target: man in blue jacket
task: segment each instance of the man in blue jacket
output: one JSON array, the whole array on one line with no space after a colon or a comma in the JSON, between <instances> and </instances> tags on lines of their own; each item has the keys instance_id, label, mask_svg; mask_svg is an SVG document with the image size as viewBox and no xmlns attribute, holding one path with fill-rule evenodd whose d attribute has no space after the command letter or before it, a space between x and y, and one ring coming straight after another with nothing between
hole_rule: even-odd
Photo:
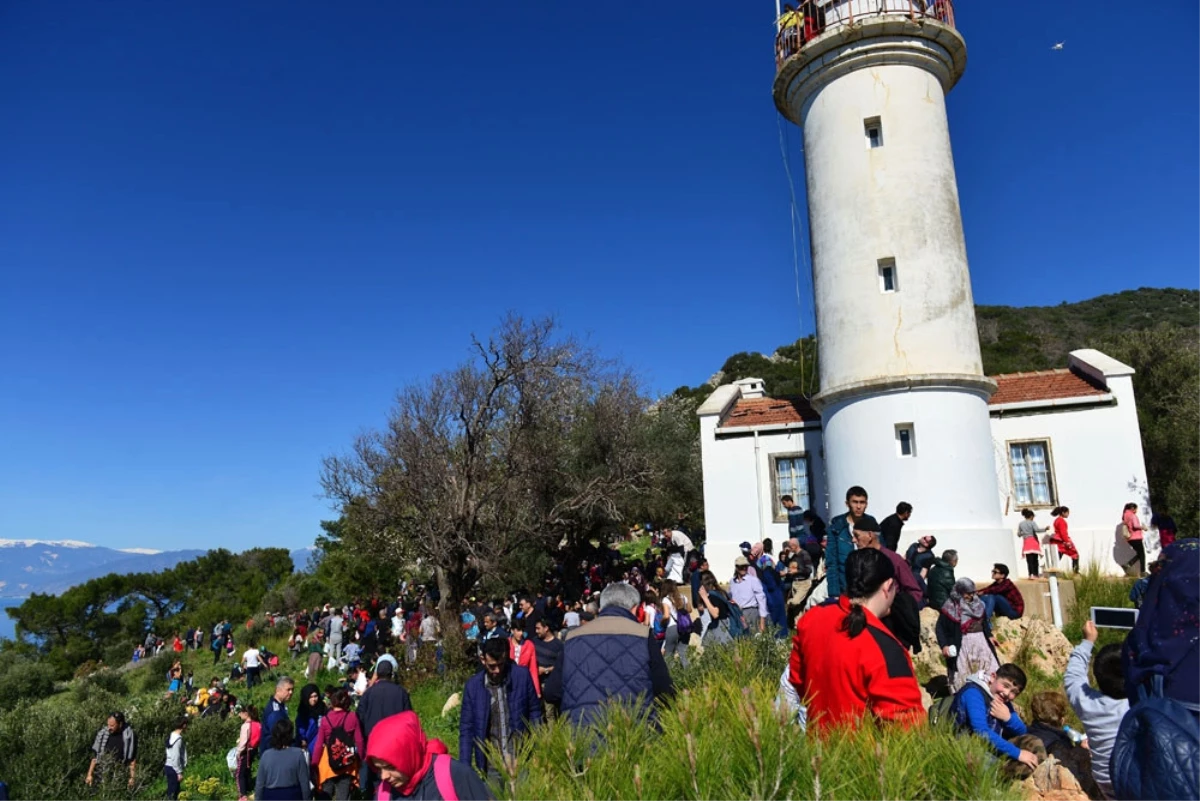
<instances>
[{"instance_id":1,"label":"man in blue jacket","mask_svg":"<svg viewBox=\"0 0 1200 801\"><path fill-rule=\"evenodd\" d=\"M628 584L614 583L607 586L600 595L600 612L595 620L569 633L543 688L543 696L548 703L561 704L561 714L577 725L586 725L597 721L604 704L612 700L635 701L644 708L649 708L655 700L672 696L674 688L662 651L661 643L655 639L652 630L637 622L633 610L642 602L639 592Z\"/></svg>"},{"instance_id":2,"label":"man in blue jacket","mask_svg":"<svg viewBox=\"0 0 1200 801\"><path fill-rule=\"evenodd\" d=\"M853 539L853 524L865 517L868 504L867 492L863 487L855 485L847 490L845 499L848 512L832 518L827 528L825 556L827 575L827 588L829 600L834 601L845 591L845 564L850 552L854 550Z\"/></svg>"},{"instance_id":3,"label":"man in blue jacket","mask_svg":"<svg viewBox=\"0 0 1200 801\"><path fill-rule=\"evenodd\" d=\"M542 718L542 709L528 669L510 662L509 639L499 637L483 641L481 648L483 669L468 680L465 686L461 709L459 741L459 760L473 765L483 774L499 775L495 767L490 769L483 747L486 742L496 746L506 759L514 756L516 739Z\"/></svg>"},{"instance_id":4,"label":"man in blue jacket","mask_svg":"<svg viewBox=\"0 0 1200 801\"><path fill-rule=\"evenodd\" d=\"M261 719L262 731L266 733L260 740L260 755L265 754L270 748L270 733L276 723L289 718L287 705L294 693L294 682L290 677L284 676L277 680L275 691L263 709Z\"/></svg>"}]
</instances>

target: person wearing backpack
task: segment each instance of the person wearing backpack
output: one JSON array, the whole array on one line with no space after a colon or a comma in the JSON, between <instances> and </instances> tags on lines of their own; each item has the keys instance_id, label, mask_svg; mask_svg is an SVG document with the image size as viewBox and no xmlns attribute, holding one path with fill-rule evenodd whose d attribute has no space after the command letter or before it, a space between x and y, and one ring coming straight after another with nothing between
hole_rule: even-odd
<instances>
[{"instance_id":1,"label":"person wearing backpack","mask_svg":"<svg viewBox=\"0 0 1200 801\"><path fill-rule=\"evenodd\" d=\"M384 719L371 731L367 746L367 762L380 779L377 799L401 798L428 801L491 800L493 796L487 786L470 766L450 757L447 746L440 740L427 738L415 713L406 711Z\"/></svg>"},{"instance_id":2,"label":"person wearing backpack","mask_svg":"<svg viewBox=\"0 0 1200 801\"><path fill-rule=\"evenodd\" d=\"M317 774L317 785L322 793L338 801L349 799L352 788L358 785L357 776L365 746L362 728L356 714L350 710L350 695L345 689L336 689L330 696L330 709L320 722L313 745L311 763Z\"/></svg>"},{"instance_id":3,"label":"person wearing backpack","mask_svg":"<svg viewBox=\"0 0 1200 801\"><path fill-rule=\"evenodd\" d=\"M239 794L239 801L247 801L249 794L255 789L251 773L253 761L258 752L261 739L261 727L258 710L254 705L236 705L234 710L242 722L235 751L236 777Z\"/></svg>"},{"instance_id":4,"label":"person wearing backpack","mask_svg":"<svg viewBox=\"0 0 1200 801\"><path fill-rule=\"evenodd\" d=\"M1028 734L1028 730L1016 711L1013 702L1027 686L1027 676L1017 665L1006 663L993 672L982 671L971 674L964 685L952 696L942 699L930 709L929 717L932 724L937 725L944 716L952 719L956 731L975 734L986 740L994 753L1007 759L1005 770L1008 775L1015 776L1024 771L1026 776L1041 763L1037 752L1020 747L1021 742L1032 745L1032 741L1015 740Z\"/></svg>"},{"instance_id":5,"label":"person wearing backpack","mask_svg":"<svg viewBox=\"0 0 1200 801\"><path fill-rule=\"evenodd\" d=\"M770 617L767 606L767 600L762 581L752 573L750 560L745 556L739 556L734 560L735 572L729 584L729 594L731 601L741 607L743 620L751 634L766 632L766 622Z\"/></svg>"},{"instance_id":6,"label":"person wearing backpack","mask_svg":"<svg viewBox=\"0 0 1200 801\"><path fill-rule=\"evenodd\" d=\"M701 603L710 617L710 622L703 635L702 642L705 647L728 643L736 636L741 636L746 630L740 607L733 603L720 588L712 571L704 570L701 574L699 595Z\"/></svg>"},{"instance_id":7,"label":"person wearing backpack","mask_svg":"<svg viewBox=\"0 0 1200 801\"><path fill-rule=\"evenodd\" d=\"M1130 707L1125 691L1120 645L1114 644L1103 647L1093 656L1093 649L1098 636L1097 626L1090 620L1083 625L1084 640L1073 651L1069 659L1064 679L1068 700L1084 727L1093 756L1093 776L1106 796L1113 797L1113 788L1109 771L1109 763L1115 739L1122 720ZM1092 662L1098 688L1093 688L1088 682L1088 664Z\"/></svg>"},{"instance_id":8,"label":"person wearing backpack","mask_svg":"<svg viewBox=\"0 0 1200 801\"><path fill-rule=\"evenodd\" d=\"M1110 771L1115 793L1122 799L1196 799L1200 794L1196 776L1200 775L1200 685L1195 678L1200 674L1200 645L1196 634L1200 608L1200 544L1195 537L1179 539L1161 552L1162 570L1151 579L1138 619L1124 642L1122 656L1125 690L1132 706L1121 723L1112 752Z\"/></svg>"},{"instance_id":9,"label":"person wearing backpack","mask_svg":"<svg viewBox=\"0 0 1200 801\"><path fill-rule=\"evenodd\" d=\"M664 655L669 661L672 656L676 656L684 669L688 667L688 654L689 640L692 629L691 611L686 599L676 583L668 579L663 582L661 603L666 627L663 648Z\"/></svg>"}]
</instances>

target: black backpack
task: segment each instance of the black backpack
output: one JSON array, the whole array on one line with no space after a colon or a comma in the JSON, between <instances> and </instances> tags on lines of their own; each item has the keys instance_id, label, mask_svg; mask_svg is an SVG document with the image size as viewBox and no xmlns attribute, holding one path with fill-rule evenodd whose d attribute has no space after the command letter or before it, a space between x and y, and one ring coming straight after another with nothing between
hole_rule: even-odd
<instances>
[{"instance_id":1,"label":"black backpack","mask_svg":"<svg viewBox=\"0 0 1200 801\"><path fill-rule=\"evenodd\" d=\"M331 724L330 736L326 744L330 768L336 772L342 773L350 770L355 766L358 756L353 735L344 728L345 718L343 716L342 723L335 725Z\"/></svg>"}]
</instances>

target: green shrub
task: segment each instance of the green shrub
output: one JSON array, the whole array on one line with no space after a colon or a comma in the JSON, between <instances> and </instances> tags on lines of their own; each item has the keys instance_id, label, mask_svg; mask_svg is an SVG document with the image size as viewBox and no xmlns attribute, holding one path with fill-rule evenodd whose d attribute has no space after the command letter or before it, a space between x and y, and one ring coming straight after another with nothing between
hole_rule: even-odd
<instances>
[{"instance_id":1,"label":"green shrub","mask_svg":"<svg viewBox=\"0 0 1200 801\"><path fill-rule=\"evenodd\" d=\"M777 684L788 659L791 646L790 640L761 636L741 639L734 644L707 647L699 656L693 650L688 669L677 668L672 670L672 676L679 689L702 686L715 677L733 675L744 677L748 680L763 680Z\"/></svg>"},{"instance_id":2,"label":"green shrub","mask_svg":"<svg viewBox=\"0 0 1200 801\"><path fill-rule=\"evenodd\" d=\"M79 686L90 686L100 688L107 692L122 696L127 695L129 691L127 675L117 670L109 668L105 668L96 671L81 681Z\"/></svg>"},{"instance_id":3,"label":"green shrub","mask_svg":"<svg viewBox=\"0 0 1200 801\"><path fill-rule=\"evenodd\" d=\"M0 677L0 706L9 707L24 699L34 700L47 697L54 692L54 677L45 667L33 662L21 660L13 663Z\"/></svg>"},{"instance_id":4,"label":"green shrub","mask_svg":"<svg viewBox=\"0 0 1200 801\"><path fill-rule=\"evenodd\" d=\"M195 717L191 718L185 736L189 755L218 754L223 758L229 749L236 745L241 721L236 715L231 715L223 721L219 716Z\"/></svg>"}]
</instances>

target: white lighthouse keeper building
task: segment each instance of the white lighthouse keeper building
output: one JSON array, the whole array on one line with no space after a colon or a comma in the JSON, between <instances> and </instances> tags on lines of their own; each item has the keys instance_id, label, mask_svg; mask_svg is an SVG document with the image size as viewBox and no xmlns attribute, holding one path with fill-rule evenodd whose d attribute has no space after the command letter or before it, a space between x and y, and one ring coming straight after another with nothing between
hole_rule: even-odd
<instances>
[{"instance_id":1,"label":"white lighthouse keeper building","mask_svg":"<svg viewBox=\"0 0 1200 801\"><path fill-rule=\"evenodd\" d=\"M906 538L936 531L938 550L955 547L960 553L959 575L986 577L993 561L1012 561L1012 533L1002 520L987 401L997 385L983 374L944 97L965 71L966 49L946 0L835 0L805 6L806 20L790 42L784 30L773 94L778 111L803 130L821 387L812 404L820 411L830 514L842 512L845 489L860 484L870 492L871 512L884 516L903 498L918 509L905 531Z\"/></svg>"}]
</instances>

